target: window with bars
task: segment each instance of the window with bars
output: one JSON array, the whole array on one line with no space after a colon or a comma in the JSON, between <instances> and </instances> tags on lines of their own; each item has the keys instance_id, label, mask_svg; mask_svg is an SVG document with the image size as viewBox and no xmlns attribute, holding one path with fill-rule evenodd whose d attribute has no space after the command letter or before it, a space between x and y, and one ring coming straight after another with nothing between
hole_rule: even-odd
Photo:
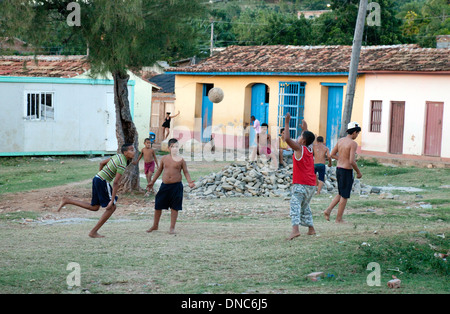
<instances>
[{"instance_id":1,"label":"window with bars","mask_svg":"<svg viewBox=\"0 0 450 314\"><path fill-rule=\"evenodd\" d=\"M26 94L25 115L25 119L32 121L41 121L54 120L54 93L48 92L29 92Z\"/></svg>"},{"instance_id":2,"label":"window with bars","mask_svg":"<svg viewBox=\"0 0 450 314\"><path fill-rule=\"evenodd\" d=\"M284 128L284 122L285 124L284 116L289 112L291 116L290 124L289 129L291 138L296 139L301 133L301 123L304 117L305 85L307 84L303 82L279 82L279 93L278 116L278 129Z\"/></svg>"},{"instance_id":3,"label":"window with bars","mask_svg":"<svg viewBox=\"0 0 450 314\"><path fill-rule=\"evenodd\" d=\"M370 132L374 132L379 133L381 132L381 128L382 110L382 101L371 101L371 117L370 128Z\"/></svg>"}]
</instances>

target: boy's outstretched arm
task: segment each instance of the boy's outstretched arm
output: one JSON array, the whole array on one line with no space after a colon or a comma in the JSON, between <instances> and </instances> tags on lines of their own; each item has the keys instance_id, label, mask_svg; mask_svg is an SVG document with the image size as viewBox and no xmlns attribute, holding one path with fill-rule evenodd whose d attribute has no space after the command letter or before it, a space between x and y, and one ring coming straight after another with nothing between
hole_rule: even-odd
<instances>
[{"instance_id":1,"label":"boy's outstretched arm","mask_svg":"<svg viewBox=\"0 0 450 314\"><path fill-rule=\"evenodd\" d=\"M339 156L337 155L338 151L338 144L336 144L332 150L331 153L331 158L337 160L339 159Z\"/></svg>"},{"instance_id":2,"label":"boy's outstretched arm","mask_svg":"<svg viewBox=\"0 0 450 314\"><path fill-rule=\"evenodd\" d=\"M358 179L362 177L362 174L359 169L356 162L356 158L355 160L357 146L356 142L353 142L353 145L351 146L350 155L350 162L352 166L352 168L356 171Z\"/></svg>"},{"instance_id":3,"label":"boy's outstretched arm","mask_svg":"<svg viewBox=\"0 0 450 314\"><path fill-rule=\"evenodd\" d=\"M283 137L284 141L295 151L297 151L301 150L301 145L296 141L291 139L290 136L290 132L289 128L290 122L290 118L291 118L289 113L287 113L285 117L285 131Z\"/></svg>"},{"instance_id":4,"label":"boy's outstretched arm","mask_svg":"<svg viewBox=\"0 0 450 314\"><path fill-rule=\"evenodd\" d=\"M138 164L138 163L142 157L143 155L143 153L141 152L138 158L139 159L137 159L131 163L135 165Z\"/></svg>"},{"instance_id":5,"label":"boy's outstretched arm","mask_svg":"<svg viewBox=\"0 0 450 314\"><path fill-rule=\"evenodd\" d=\"M308 126L305 120L303 118L302 122L302 126L301 124L302 131L308 131Z\"/></svg>"},{"instance_id":6,"label":"boy's outstretched arm","mask_svg":"<svg viewBox=\"0 0 450 314\"><path fill-rule=\"evenodd\" d=\"M163 159L162 157L161 162L158 168L151 181L149 182L147 186L147 190L150 191L152 190L154 184L161 174L163 170L164 166L164 157Z\"/></svg>"},{"instance_id":7,"label":"boy's outstretched arm","mask_svg":"<svg viewBox=\"0 0 450 314\"><path fill-rule=\"evenodd\" d=\"M159 167L157 158L154 149L153 151L153 157L157 167Z\"/></svg>"},{"instance_id":8,"label":"boy's outstretched arm","mask_svg":"<svg viewBox=\"0 0 450 314\"><path fill-rule=\"evenodd\" d=\"M183 160L182 165L182 169L186 179L188 183L190 188L194 188L195 187L195 183L192 181L189 173L187 167L187 165L184 159Z\"/></svg>"}]
</instances>

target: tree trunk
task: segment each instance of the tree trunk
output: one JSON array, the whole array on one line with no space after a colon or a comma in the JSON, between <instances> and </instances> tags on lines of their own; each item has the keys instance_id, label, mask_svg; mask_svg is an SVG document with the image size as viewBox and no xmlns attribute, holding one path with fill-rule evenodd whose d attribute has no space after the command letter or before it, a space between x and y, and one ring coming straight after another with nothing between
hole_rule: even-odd
<instances>
[{"instance_id":1,"label":"tree trunk","mask_svg":"<svg viewBox=\"0 0 450 314\"><path fill-rule=\"evenodd\" d=\"M135 147L136 152L138 152L138 135L137 130L131 116L130 107L128 99L128 85L129 76L125 73L121 73L118 71L113 73L114 85L114 94L116 114L116 135L118 143L118 153L121 153L121 148L124 143L133 143ZM125 192L140 191L139 165L129 165L123 175L120 184L119 191ZM139 154L135 153L135 160L138 158Z\"/></svg>"}]
</instances>

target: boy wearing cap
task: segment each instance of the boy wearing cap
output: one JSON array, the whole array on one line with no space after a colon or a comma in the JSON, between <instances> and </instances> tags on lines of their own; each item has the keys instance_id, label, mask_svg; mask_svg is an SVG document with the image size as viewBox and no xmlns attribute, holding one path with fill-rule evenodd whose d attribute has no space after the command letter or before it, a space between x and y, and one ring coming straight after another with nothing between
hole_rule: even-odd
<instances>
[{"instance_id":1,"label":"boy wearing cap","mask_svg":"<svg viewBox=\"0 0 450 314\"><path fill-rule=\"evenodd\" d=\"M339 194L334 198L328 207L324 212L325 219L329 221L331 212L336 205L339 204L335 223L343 223L343 215L347 201L350 197L354 179L353 176L353 169L356 171L358 180L362 175L356 163L355 158L357 143L354 141L358 136L361 131L360 126L355 122L349 122L347 129L347 136L338 140L336 145L331 152L331 157L337 160L336 178L337 178Z\"/></svg>"}]
</instances>

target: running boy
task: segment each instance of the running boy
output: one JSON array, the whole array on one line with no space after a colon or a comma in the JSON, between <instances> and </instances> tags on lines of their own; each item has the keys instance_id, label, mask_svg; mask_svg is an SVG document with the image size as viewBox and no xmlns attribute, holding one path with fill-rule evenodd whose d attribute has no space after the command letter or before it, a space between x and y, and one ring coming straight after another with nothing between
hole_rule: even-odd
<instances>
[{"instance_id":1,"label":"running boy","mask_svg":"<svg viewBox=\"0 0 450 314\"><path fill-rule=\"evenodd\" d=\"M283 137L284 141L294 150L293 159L293 180L292 193L290 205L290 213L292 225L292 231L288 239L288 241L300 236L299 225L305 226L309 228L307 235L315 235L315 230L313 224L313 219L311 210L309 205L310 201L313 196L315 191L316 177L314 171L314 167L313 150L311 146L315 139L315 135L311 132L307 130L307 125L304 119L302 122L302 134L297 142L291 139L289 130L290 122L290 114L287 112L285 119L285 131Z\"/></svg>"},{"instance_id":2,"label":"running boy","mask_svg":"<svg viewBox=\"0 0 450 314\"><path fill-rule=\"evenodd\" d=\"M357 147L357 143L354 141L362 130L356 122L349 122L347 129L347 136L338 140L336 145L331 152L331 157L337 160L336 176L338 184L338 189L339 193L332 201L328 207L324 212L325 219L329 221L331 212L335 206L339 203L337 216L335 222L340 223L344 222L342 218L347 202L350 197L354 179L353 176L353 169L356 171L358 180L362 175L356 163L355 158Z\"/></svg>"},{"instance_id":3,"label":"running boy","mask_svg":"<svg viewBox=\"0 0 450 314\"><path fill-rule=\"evenodd\" d=\"M179 142L175 139L170 139L168 143L170 154L162 157L160 163L160 165L154 177L147 186L148 191L152 189L154 184L163 171L162 183L158 192L155 198L155 212L153 226L146 232L151 232L158 229L160 218L163 210L171 209L171 220L169 234L175 234L175 226L178 215L178 211L182 211L183 188L181 172L182 170L188 183L191 188L195 187L194 183L191 179L185 160L179 155Z\"/></svg>"},{"instance_id":4,"label":"running boy","mask_svg":"<svg viewBox=\"0 0 450 314\"><path fill-rule=\"evenodd\" d=\"M330 152L328 148L324 144L324 140L322 136L317 136L317 144L314 144L313 148L314 156L314 170L318 175L318 185L317 194L319 195L324 184L326 167L325 164L328 158L328 167L332 167Z\"/></svg>"},{"instance_id":5,"label":"running boy","mask_svg":"<svg viewBox=\"0 0 450 314\"><path fill-rule=\"evenodd\" d=\"M137 160L132 162L134 163L132 164L138 164L138 163L143 156L144 158L144 172L146 176L147 182L148 183L150 183L152 177L155 169L155 163L158 168L158 161L156 157L155 151L151 148L151 142L149 138L145 138L144 143L145 147L142 150Z\"/></svg>"},{"instance_id":6,"label":"running boy","mask_svg":"<svg viewBox=\"0 0 450 314\"><path fill-rule=\"evenodd\" d=\"M57 210L59 212L63 206L69 204L84 208L91 211L99 211L100 206L106 209L96 226L90 231L89 236L93 238L100 238L105 237L97 233L98 231L114 212L116 208L116 204L118 197L116 196L121 178L127 166L134 157L135 155L135 150L133 144L124 144L121 148L121 153L113 156L101 162L99 171L93 179L92 188L92 198L91 203L84 201L76 200L63 197L61 202ZM111 188L110 182L114 179L113 187Z\"/></svg>"}]
</instances>

